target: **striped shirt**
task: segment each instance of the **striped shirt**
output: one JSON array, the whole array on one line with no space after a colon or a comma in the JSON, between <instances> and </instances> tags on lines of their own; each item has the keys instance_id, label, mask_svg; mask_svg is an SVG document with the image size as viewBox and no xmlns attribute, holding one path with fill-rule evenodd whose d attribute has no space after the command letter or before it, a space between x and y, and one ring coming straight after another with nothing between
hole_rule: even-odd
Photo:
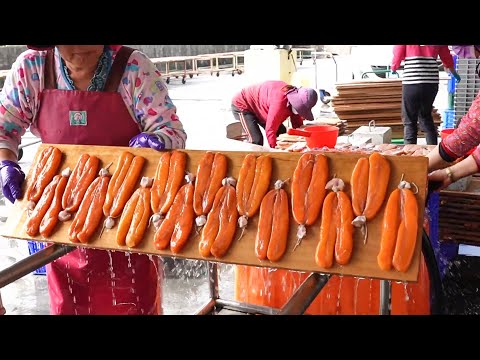
<instances>
[{"instance_id":1,"label":"striped shirt","mask_svg":"<svg viewBox=\"0 0 480 360\"><path fill-rule=\"evenodd\" d=\"M403 84L415 84L424 83L439 84L439 69L437 61L439 57L446 69L453 69L454 65L453 58L447 46L417 45L395 45L393 51L394 55L392 60L391 71L397 71L402 61L404 61Z\"/></svg>"},{"instance_id":2,"label":"striped shirt","mask_svg":"<svg viewBox=\"0 0 480 360\"><path fill-rule=\"evenodd\" d=\"M432 84L439 83L439 68L436 59L429 57L416 56L414 57L407 57L404 62L403 80L403 84L409 84L430 83Z\"/></svg>"}]
</instances>

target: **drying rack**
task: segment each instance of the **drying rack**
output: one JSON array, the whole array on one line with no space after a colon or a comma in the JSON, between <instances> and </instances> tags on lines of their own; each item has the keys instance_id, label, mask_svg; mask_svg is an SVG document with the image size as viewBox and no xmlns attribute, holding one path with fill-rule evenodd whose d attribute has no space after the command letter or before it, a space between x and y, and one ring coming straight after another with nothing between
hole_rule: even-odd
<instances>
[{"instance_id":1,"label":"drying rack","mask_svg":"<svg viewBox=\"0 0 480 360\"><path fill-rule=\"evenodd\" d=\"M208 262L208 277L210 292L210 300L196 311L193 315L208 315L221 314L222 309L248 314L273 315L302 315L327 283L332 275L312 272L298 288L282 309L278 309L239 302L220 298L219 294L218 271L218 262ZM13 264L0 272L0 289L9 284L21 278L76 249L78 247L58 244L53 244ZM431 314L440 314L443 300L442 295L441 282L433 249L427 234L423 230L422 243L422 252L426 262L430 280ZM380 280L380 298L379 315L390 315L391 285L391 280ZM0 296L0 316L5 313Z\"/></svg>"},{"instance_id":2,"label":"drying rack","mask_svg":"<svg viewBox=\"0 0 480 360\"><path fill-rule=\"evenodd\" d=\"M194 75L198 75L208 73L212 75L216 74L217 77L223 72L231 73L231 76L243 74L244 62L244 51L233 52L206 54L191 56L179 56L152 58L151 60L161 72L167 84L169 84L171 78L182 78L182 84L185 84L188 76L191 79Z\"/></svg>"},{"instance_id":3,"label":"drying rack","mask_svg":"<svg viewBox=\"0 0 480 360\"><path fill-rule=\"evenodd\" d=\"M285 315L298 315L303 314L328 282L332 274L313 272L306 278L287 302L284 307L280 309L249 304L221 298L219 294L219 280L218 263L213 261L207 261L210 299L193 314L200 315L221 314L223 309L248 314ZM0 269L0 291L5 286L27 275L78 248L69 244L53 243L53 244L15 263L4 269ZM426 263L430 281L431 313L435 314L442 313L443 303L443 292L436 257L431 243L427 233L423 229L421 250ZM391 315L391 280L380 280L380 303L378 311L378 315ZM247 145L234 140L225 140L224 144L218 144L219 152L224 148L241 150L246 149L255 151L256 147L252 145ZM2 314L1 296L0 298L0 314ZM427 207L429 202L427 197ZM161 255L167 257L170 255Z\"/></svg>"}]
</instances>

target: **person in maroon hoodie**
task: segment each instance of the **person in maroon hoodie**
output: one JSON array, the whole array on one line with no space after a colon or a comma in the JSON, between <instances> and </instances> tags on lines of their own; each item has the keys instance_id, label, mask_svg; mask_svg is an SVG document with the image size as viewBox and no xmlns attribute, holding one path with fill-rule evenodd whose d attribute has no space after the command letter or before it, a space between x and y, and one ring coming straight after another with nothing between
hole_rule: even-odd
<instances>
[{"instance_id":1,"label":"person in maroon hoodie","mask_svg":"<svg viewBox=\"0 0 480 360\"><path fill-rule=\"evenodd\" d=\"M248 137L248 142L259 145L263 145L263 135L260 129L260 126L265 129L266 137L271 148L275 148L276 144L277 136L287 131L283 123L289 116L293 128L297 128L303 125L303 120L314 120L312 109L316 104L319 97L315 89L301 87L298 88L279 80L270 80L249 86L244 88L233 97L231 106L234 117L241 122L242 126Z\"/></svg>"},{"instance_id":2,"label":"person in maroon hoodie","mask_svg":"<svg viewBox=\"0 0 480 360\"><path fill-rule=\"evenodd\" d=\"M438 142L438 133L432 115L433 104L438 92L439 82L439 70L437 62L439 56L445 68L455 77L457 82L461 80L454 68L454 61L448 46L430 45L395 45L393 51L393 57L391 67L392 72L396 72L400 66L402 61L404 61L404 67L402 85L402 119L404 126L404 144L417 144L418 122L426 134L426 144L435 146Z\"/></svg>"}]
</instances>

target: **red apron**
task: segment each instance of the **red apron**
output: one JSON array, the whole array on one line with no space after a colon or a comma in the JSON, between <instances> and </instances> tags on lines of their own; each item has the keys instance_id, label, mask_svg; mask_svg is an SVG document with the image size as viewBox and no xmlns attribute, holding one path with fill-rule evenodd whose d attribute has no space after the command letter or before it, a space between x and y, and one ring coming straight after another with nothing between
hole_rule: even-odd
<instances>
[{"instance_id":1,"label":"red apron","mask_svg":"<svg viewBox=\"0 0 480 360\"><path fill-rule=\"evenodd\" d=\"M51 314L100 314L104 315L119 314L161 314L157 256L151 259L146 255L88 249L77 249L47 265L47 273ZM55 81L55 69L53 51L48 51L45 66L45 88L41 95L40 109L32 128L32 132L41 138L43 143L122 146L128 146L129 139L140 133L140 129L130 114L121 96L117 91L129 57L133 50L123 46L117 53L103 92L68 90L58 90Z\"/></svg>"}]
</instances>

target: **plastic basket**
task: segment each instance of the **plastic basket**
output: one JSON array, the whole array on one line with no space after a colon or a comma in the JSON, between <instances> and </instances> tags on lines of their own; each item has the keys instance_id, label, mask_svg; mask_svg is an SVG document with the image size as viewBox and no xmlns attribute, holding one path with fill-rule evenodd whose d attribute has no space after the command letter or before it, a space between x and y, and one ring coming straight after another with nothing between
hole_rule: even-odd
<instances>
[{"instance_id":1,"label":"plastic basket","mask_svg":"<svg viewBox=\"0 0 480 360\"><path fill-rule=\"evenodd\" d=\"M456 85L456 81L455 79L451 74L450 77L448 81L447 89L449 94L453 94L455 93ZM457 56L455 55L453 57L454 63L454 67L458 72L457 65Z\"/></svg>"},{"instance_id":2,"label":"plastic basket","mask_svg":"<svg viewBox=\"0 0 480 360\"><path fill-rule=\"evenodd\" d=\"M451 110L447 109L448 110L444 110L442 118L442 128L445 129L453 129L455 126L455 110Z\"/></svg>"},{"instance_id":3,"label":"plastic basket","mask_svg":"<svg viewBox=\"0 0 480 360\"><path fill-rule=\"evenodd\" d=\"M45 248L45 244L40 242L28 241L28 247L30 256L31 255ZM39 268L33 272L36 275L46 275L46 267L44 266L40 268Z\"/></svg>"},{"instance_id":4,"label":"plastic basket","mask_svg":"<svg viewBox=\"0 0 480 360\"><path fill-rule=\"evenodd\" d=\"M448 96L448 108L449 110L453 110L455 107L455 94L453 93L449 93Z\"/></svg>"}]
</instances>

